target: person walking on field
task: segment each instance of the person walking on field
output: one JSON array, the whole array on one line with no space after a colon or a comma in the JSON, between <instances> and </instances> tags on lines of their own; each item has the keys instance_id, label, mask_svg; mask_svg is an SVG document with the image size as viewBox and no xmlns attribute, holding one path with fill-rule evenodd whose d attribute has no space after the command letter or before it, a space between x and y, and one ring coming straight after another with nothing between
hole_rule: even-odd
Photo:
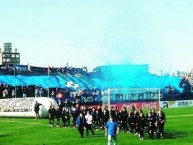
<instances>
[{"instance_id":1,"label":"person walking on field","mask_svg":"<svg viewBox=\"0 0 193 145\"><path fill-rule=\"evenodd\" d=\"M35 120L39 119L38 120L40 119L39 110L41 105L44 106L42 104L37 102L36 100L35 102L34 109L35 113L36 117L35 115Z\"/></svg>"},{"instance_id":2,"label":"person walking on field","mask_svg":"<svg viewBox=\"0 0 193 145\"><path fill-rule=\"evenodd\" d=\"M107 137L108 141L107 145L111 145L111 141L113 140L114 141L114 145L117 145L117 136L119 132L119 128L117 122L114 121L112 116L110 116L110 118L106 125L105 131L105 135L107 135L108 139Z\"/></svg>"},{"instance_id":3,"label":"person walking on field","mask_svg":"<svg viewBox=\"0 0 193 145\"><path fill-rule=\"evenodd\" d=\"M81 136L82 139L84 135L84 133L85 119L82 112L80 112L79 116L76 120L76 127L77 127L79 132Z\"/></svg>"},{"instance_id":4,"label":"person walking on field","mask_svg":"<svg viewBox=\"0 0 193 145\"><path fill-rule=\"evenodd\" d=\"M89 129L92 133L93 136L94 134L94 132L92 128L93 117L88 110L86 116L85 114L86 124L86 132L88 136L89 134Z\"/></svg>"}]
</instances>

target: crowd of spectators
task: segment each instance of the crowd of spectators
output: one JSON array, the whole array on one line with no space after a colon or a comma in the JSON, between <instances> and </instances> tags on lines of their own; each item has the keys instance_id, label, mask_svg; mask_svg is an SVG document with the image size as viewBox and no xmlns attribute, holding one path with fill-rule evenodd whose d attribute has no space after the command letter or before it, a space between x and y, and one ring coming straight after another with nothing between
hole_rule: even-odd
<instances>
[{"instance_id":1,"label":"crowd of spectators","mask_svg":"<svg viewBox=\"0 0 193 145\"><path fill-rule=\"evenodd\" d=\"M80 68L70 67L41 67L37 67L26 65L0 65L0 75L50 75L54 75L58 74L63 75L69 75L67 74L74 75L87 75L87 68L85 67ZM25 97L34 97L49 96L47 97L53 96L53 92L55 94L61 89L57 88L52 88L46 89L42 87L38 86L30 85L32 86L18 86L14 87L10 85L6 84L0 84L0 98L4 98ZM185 100L189 100L193 98L192 90L193 82L193 77L190 75L185 75L185 77L183 77L179 83L179 87L183 89L182 93L178 90L172 86L166 86L165 88L161 89L161 100L164 101ZM91 87L91 94L93 93ZM67 90L62 90L65 91Z\"/></svg>"},{"instance_id":2,"label":"crowd of spectators","mask_svg":"<svg viewBox=\"0 0 193 145\"><path fill-rule=\"evenodd\" d=\"M0 84L0 98L19 98L34 97L35 95L35 93L38 89L38 96L47 96L47 90L42 88L43 87L37 87L32 85L30 86L16 86L16 87L4 84Z\"/></svg>"},{"instance_id":3,"label":"crowd of spectators","mask_svg":"<svg viewBox=\"0 0 193 145\"><path fill-rule=\"evenodd\" d=\"M58 101L64 102L67 97L70 102L70 103L75 102L80 102L81 95L82 96L88 96L101 95L101 90L96 88L86 89L79 89L75 91L74 90L58 88L52 88L46 89L42 87L32 85L28 86L16 86L16 87L8 85L2 84L0 84L0 99L15 98L20 98L39 97L47 97L55 99L58 103Z\"/></svg>"},{"instance_id":4,"label":"crowd of spectators","mask_svg":"<svg viewBox=\"0 0 193 145\"><path fill-rule=\"evenodd\" d=\"M0 75L53 75L60 74L64 75L68 74L73 75L87 75L87 67L83 67L79 68L66 66L64 67L38 67L26 65L0 65Z\"/></svg>"}]
</instances>

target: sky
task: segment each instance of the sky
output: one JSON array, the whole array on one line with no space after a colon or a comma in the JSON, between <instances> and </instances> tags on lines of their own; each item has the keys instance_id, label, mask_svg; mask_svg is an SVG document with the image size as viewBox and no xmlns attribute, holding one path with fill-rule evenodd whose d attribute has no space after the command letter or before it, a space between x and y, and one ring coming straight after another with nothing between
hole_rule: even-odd
<instances>
[{"instance_id":1,"label":"sky","mask_svg":"<svg viewBox=\"0 0 193 145\"><path fill-rule=\"evenodd\" d=\"M67 65L75 67L80 67L87 66L89 71L98 66L113 64L149 64L150 72L160 74L160 71L171 73L178 70L185 71L190 71L193 67L193 55L192 51L193 45L193 0L0 0L0 48L3 48L3 44L8 42L12 43L13 49L17 48L20 53L22 65L40 66L47 67L47 66L62 67Z\"/></svg>"}]
</instances>

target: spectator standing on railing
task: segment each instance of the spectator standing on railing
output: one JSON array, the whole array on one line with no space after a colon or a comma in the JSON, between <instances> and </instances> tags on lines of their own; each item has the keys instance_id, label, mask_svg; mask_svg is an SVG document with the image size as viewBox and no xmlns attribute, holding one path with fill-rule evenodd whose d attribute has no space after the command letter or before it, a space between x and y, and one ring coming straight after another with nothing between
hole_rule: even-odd
<instances>
[{"instance_id":1,"label":"spectator standing on railing","mask_svg":"<svg viewBox=\"0 0 193 145\"><path fill-rule=\"evenodd\" d=\"M23 95L23 98L26 98L27 96L27 91L26 87L23 87L22 89L23 93L22 91Z\"/></svg>"},{"instance_id":2,"label":"spectator standing on railing","mask_svg":"<svg viewBox=\"0 0 193 145\"><path fill-rule=\"evenodd\" d=\"M36 100L35 102L34 109L35 113L36 117L35 115L35 120L39 119L38 120L40 119L39 110L41 105L44 106L42 104L37 102Z\"/></svg>"},{"instance_id":3,"label":"spectator standing on railing","mask_svg":"<svg viewBox=\"0 0 193 145\"><path fill-rule=\"evenodd\" d=\"M41 87L38 92L39 92L39 96L42 97L43 95L43 91L44 91L42 87Z\"/></svg>"},{"instance_id":4,"label":"spectator standing on railing","mask_svg":"<svg viewBox=\"0 0 193 145\"><path fill-rule=\"evenodd\" d=\"M56 96L54 91L52 89L51 94L51 98L53 98L54 100L55 96Z\"/></svg>"},{"instance_id":5,"label":"spectator standing on railing","mask_svg":"<svg viewBox=\"0 0 193 145\"><path fill-rule=\"evenodd\" d=\"M35 97L39 97L39 96L38 93L39 95L38 91L39 93L38 88L39 87L35 87L35 94L34 92Z\"/></svg>"},{"instance_id":6,"label":"spectator standing on railing","mask_svg":"<svg viewBox=\"0 0 193 145\"><path fill-rule=\"evenodd\" d=\"M16 97L15 96L15 89L12 89L11 92L12 98Z\"/></svg>"},{"instance_id":7,"label":"spectator standing on railing","mask_svg":"<svg viewBox=\"0 0 193 145\"><path fill-rule=\"evenodd\" d=\"M191 97L191 86L189 80L189 76L187 75L186 74L183 78L183 80L182 78L179 84L179 87L182 88L183 88L182 99L185 100L189 100Z\"/></svg>"},{"instance_id":8,"label":"spectator standing on railing","mask_svg":"<svg viewBox=\"0 0 193 145\"><path fill-rule=\"evenodd\" d=\"M4 98L8 96L8 90L5 88L2 93L3 93L3 98Z\"/></svg>"}]
</instances>

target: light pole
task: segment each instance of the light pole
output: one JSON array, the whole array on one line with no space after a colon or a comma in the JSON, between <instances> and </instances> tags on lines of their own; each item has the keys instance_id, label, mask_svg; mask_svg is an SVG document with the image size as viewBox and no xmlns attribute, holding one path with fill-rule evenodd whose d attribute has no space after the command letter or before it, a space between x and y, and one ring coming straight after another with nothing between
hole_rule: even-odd
<instances>
[{"instance_id":1,"label":"light pole","mask_svg":"<svg viewBox=\"0 0 193 145\"><path fill-rule=\"evenodd\" d=\"M108 96L107 94L108 98L107 101L108 99L108 108L111 116L111 110L110 112L111 105L110 107L111 103L111 98L110 89L111 91L110 86L111 88L110 83L110 78L111 80L110 75L111 71L110 73L110 68L108 65L106 68L107 74L108 75L107 78L108 85L107 83L108 91L107 90Z\"/></svg>"},{"instance_id":2,"label":"light pole","mask_svg":"<svg viewBox=\"0 0 193 145\"><path fill-rule=\"evenodd\" d=\"M16 67L14 65L14 79L15 91L15 99L17 97L16 86L16 69L15 71Z\"/></svg>"},{"instance_id":3,"label":"light pole","mask_svg":"<svg viewBox=\"0 0 193 145\"><path fill-rule=\"evenodd\" d=\"M50 76L49 71L49 66L48 69L48 73L47 71L48 79L48 92L47 97L49 98L50 97L49 94L49 74Z\"/></svg>"}]
</instances>

